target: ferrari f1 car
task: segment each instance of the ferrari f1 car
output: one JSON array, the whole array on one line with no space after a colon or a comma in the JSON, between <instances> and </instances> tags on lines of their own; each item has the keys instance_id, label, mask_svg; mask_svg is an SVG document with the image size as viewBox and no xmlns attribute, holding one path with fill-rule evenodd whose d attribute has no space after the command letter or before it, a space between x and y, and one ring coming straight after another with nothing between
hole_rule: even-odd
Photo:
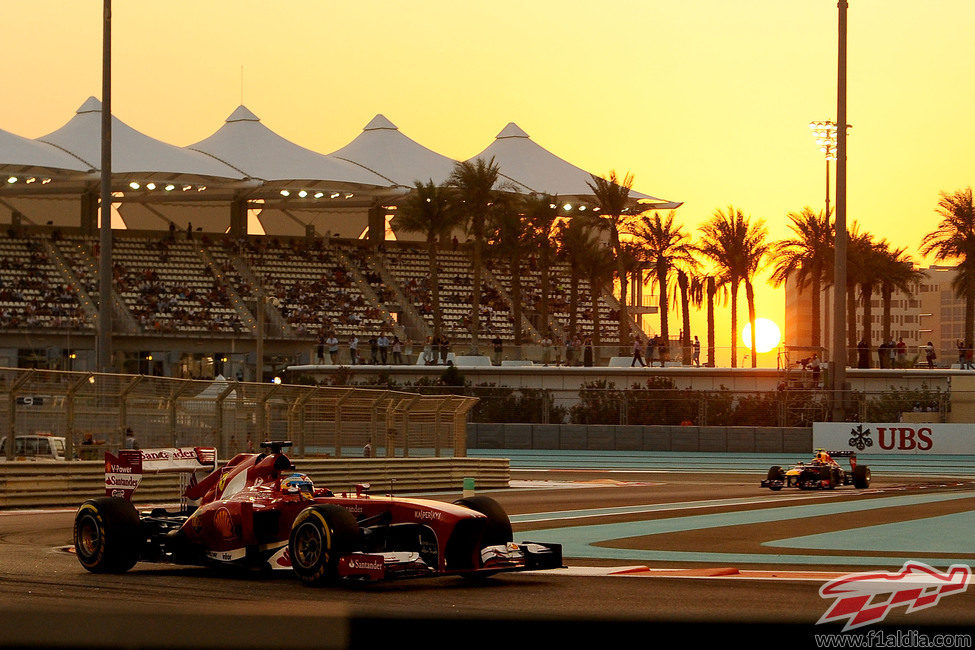
<instances>
[{"instance_id":1,"label":"ferrari f1 car","mask_svg":"<svg viewBox=\"0 0 975 650\"><path fill-rule=\"evenodd\" d=\"M501 572L561 568L561 545L545 543L514 543L509 517L496 501L481 495L450 502L368 495L366 485L357 486L354 493L336 494L315 485L282 451L290 442L263 442L261 454L239 454L217 470L215 449L121 450L117 457L106 453L106 496L84 502L77 512L74 525L74 546L81 565L91 572L122 573L140 561L200 565L224 565L292 571L305 583L314 584L444 575L485 576ZM130 500L144 472L182 472L191 476L178 509L155 508L139 512Z\"/></svg>"},{"instance_id":2,"label":"ferrari f1 car","mask_svg":"<svg viewBox=\"0 0 975 650\"><path fill-rule=\"evenodd\" d=\"M871 478L870 468L865 465L857 465L855 452L850 451L829 451L817 449L814 457L809 463L799 462L787 470L775 465L769 469L766 480L761 481L761 487L767 487L776 492L784 487L795 487L801 489L832 489L838 486L851 485L858 489L863 489L869 486ZM848 457L850 461L850 471L846 471L833 457Z\"/></svg>"}]
</instances>

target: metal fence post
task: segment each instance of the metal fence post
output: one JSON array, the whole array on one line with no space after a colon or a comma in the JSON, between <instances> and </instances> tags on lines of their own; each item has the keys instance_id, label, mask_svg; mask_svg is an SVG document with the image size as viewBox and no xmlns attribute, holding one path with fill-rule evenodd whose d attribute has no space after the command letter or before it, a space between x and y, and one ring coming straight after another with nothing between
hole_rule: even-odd
<instances>
[{"instance_id":1,"label":"metal fence post","mask_svg":"<svg viewBox=\"0 0 975 650\"><path fill-rule=\"evenodd\" d=\"M34 374L34 369L30 369L14 381L9 390L8 409L9 407L9 428L7 434L7 460L13 460L15 451L16 413L16 396L17 392Z\"/></svg>"}]
</instances>

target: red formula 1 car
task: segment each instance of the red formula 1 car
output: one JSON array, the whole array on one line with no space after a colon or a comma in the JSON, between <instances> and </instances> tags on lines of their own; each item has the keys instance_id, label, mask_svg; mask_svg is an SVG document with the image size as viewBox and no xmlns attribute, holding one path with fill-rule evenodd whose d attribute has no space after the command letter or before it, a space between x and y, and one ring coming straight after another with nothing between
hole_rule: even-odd
<instances>
[{"instance_id":1,"label":"red formula 1 car","mask_svg":"<svg viewBox=\"0 0 975 650\"><path fill-rule=\"evenodd\" d=\"M510 521L499 504L486 496L475 496L448 503L430 500L371 496L359 485L354 494L337 495L316 486L281 451L289 442L262 443L263 454L239 454L216 470L214 449L124 450L116 457L106 453L106 496L84 502L76 514L73 540L80 563L91 572L125 572L140 561L203 565L223 564L294 571L305 583L320 584L348 580L366 581L441 575L484 576L501 572L561 568L561 545L542 543L514 543ZM140 512L129 501L144 472L181 472L192 475L179 510L156 509Z\"/></svg>"},{"instance_id":2,"label":"red formula 1 car","mask_svg":"<svg viewBox=\"0 0 975 650\"><path fill-rule=\"evenodd\" d=\"M831 489L838 486L851 484L860 490L869 487L871 476L870 468L865 465L857 465L855 453L850 451L828 451L817 449L814 458L809 463L799 462L786 470L779 466L773 466L769 469L766 480L761 481L761 487L767 487L776 492L783 487L796 487L800 489ZM835 461L833 457L848 457L850 461L850 471L847 471Z\"/></svg>"}]
</instances>

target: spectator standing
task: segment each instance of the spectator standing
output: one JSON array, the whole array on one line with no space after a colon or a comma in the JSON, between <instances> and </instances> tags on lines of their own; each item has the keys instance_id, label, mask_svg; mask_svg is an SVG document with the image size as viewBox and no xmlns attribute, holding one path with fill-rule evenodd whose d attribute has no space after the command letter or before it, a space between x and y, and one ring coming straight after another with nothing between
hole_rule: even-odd
<instances>
[{"instance_id":1,"label":"spectator standing","mask_svg":"<svg viewBox=\"0 0 975 650\"><path fill-rule=\"evenodd\" d=\"M502 364L503 356L503 342L499 334L496 333L492 340L494 355L494 359L493 361L494 365L499 366Z\"/></svg>"},{"instance_id":2,"label":"spectator standing","mask_svg":"<svg viewBox=\"0 0 975 650\"><path fill-rule=\"evenodd\" d=\"M591 338L587 337L584 344L583 363L584 367L593 367L593 346Z\"/></svg>"},{"instance_id":3,"label":"spectator standing","mask_svg":"<svg viewBox=\"0 0 975 650\"><path fill-rule=\"evenodd\" d=\"M357 353L359 341L357 336L353 335L349 342L349 346L350 360L351 365L356 365L359 363L358 352Z\"/></svg>"},{"instance_id":4,"label":"spectator standing","mask_svg":"<svg viewBox=\"0 0 975 650\"><path fill-rule=\"evenodd\" d=\"M373 365L377 365L379 360L378 353L378 341L376 336L372 336L369 340L370 352L370 363Z\"/></svg>"},{"instance_id":5,"label":"spectator standing","mask_svg":"<svg viewBox=\"0 0 975 650\"><path fill-rule=\"evenodd\" d=\"M381 333L377 340L377 346L379 354L379 359L382 365L387 365L388 359L388 352L390 341L385 333Z\"/></svg>"},{"instance_id":6,"label":"spectator standing","mask_svg":"<svg viewBox=\"0 0 975 650\"><path fill-rule=\"evenodd\" d=\"M956 344L958 352L958 360L959 368L964 369L966 361L965 349L965 345L963 340L959 339Z\"/></svg>"},{"instance_id":7,"label":"spectator standing","mask_svg":"<svg viewBox=\"0 0 975 650\"><path fill-rule=\"evenodd\" d=\"M333 331L326 340L326 343L329 355L329 364L338 364L339 342Z\"/></svg>"},{"instance_id":8,"label":"spectator standing","mask_svg":"<svg viewBox=\"0 0 975 650\"><path fill-rule=\"evenodd\" d=\"M907 346L902 337L898 341L896 348L897 356L897 361L898 367L902 368L906 366L906 360Z\"/></svg>"},{"instance_id":9,"label":"spectator standing","mask_svg":"<svg viewBox=\"0 0 975 650\"><path fill-rule=\"evenodd\" d=\"M325 359L324 355L325 353L325 338L323 333L319 333L317 341L316 350L316 362L320 364L324 363Z\"/></svg>"},{"instance_id":10,"label":"spectator standing","mask_svg":"<svg viewBox=\"0 0 975 650\"><path fill-rule=\"evenodd\" d=\"M934 362L936 358L936 353L932 342L929 340L925 346L925 355L929 370L934 368Z\"/></svg>"},{"instance_id":11,"label":"spectator standing","mask_svg":"<svg viewBox=\"0 0 975 650\"><path fill-rule=\"evenodd\" d=\"M696 367L700 367L700 361L701 345L698 336L695 335L693 345L693 362Z\"/></svg>"},{"instance_id":12,"label":"spectator standing","mask_svg":"<svg viewBox=\"0 0 975 650\"><path fill-rule=\"evenodd\" d=\"M814 387L818 387L820 378L821 370L821 363L817 353L815 354L809 364L812 372L812 379Z\"/></svg>"},{"instance_id":13,"label":"spectator standing","mask_svg":"<svg viewBox=\"0 0 975 650\"><path fill-rule=\"evenodd\" d=\"M128 427L125 432L124 445L124 449L139 449L139 445L132 429Z\"/></svg>"},{"instance_id":14,"label":"spectator standing","mask_svg":"<svg viewBox=\"0 0 975 650\"><path fill-rule=\"evenodd\" d=\"M391 343L392 355L393 364L400 365L403 363L402 348L402 343L398 337L399 336L394 336Z\"/></svg>"},{"instance_id":15,"label":"spectator standing","mask_svg":"<svg viewBox=\"0 0 975 650\"><path fill-rule=\"evenodd\" d=\"M435 357L433 347L433 338L428 336L425 341L423 351L423 361L425 365L433 365L435 361Z\"/></svg>"},{"instance_id":16,"label":"spectator standing","mask_svg":"<svg viewBox=\"0 0 975 650\"><path fill-rule=\"evenodd\" d=\"M447 365L448 358L450 350L450 346L449 341L445 335L441 335L440 344L440 357L442 365Z\"/></svg>"},{"instance_id":17,"label":"spectator standing","mask_svg":"<svg viewBox=\"0 0 975 650\"><path fill-rule=\"evenodd\" d=\"M870 367L869 354L869 345L865 339L861 339L857 345L858 355L858 368L864 369Z\"/></svg>"},{"instance_id":18,"label":"spectator standing","mask_svg":"<svg viewBox=\"0 0 975 650\"><path fill-rule=\"evenodd\" d=\"M641 367L646 367L646 363L645 365L642 354L642 343L638 337L634 337L633 348L633 357L631 361L631 367L633 367L638 361Z\"/></svg>"}]
</instances>

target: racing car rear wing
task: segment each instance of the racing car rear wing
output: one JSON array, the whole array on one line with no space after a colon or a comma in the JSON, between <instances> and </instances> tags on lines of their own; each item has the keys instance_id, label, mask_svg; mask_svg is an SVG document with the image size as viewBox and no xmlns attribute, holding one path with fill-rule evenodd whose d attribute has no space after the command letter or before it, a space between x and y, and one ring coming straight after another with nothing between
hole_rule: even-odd
<instances>
[{"instance_id":1,"label":"racing car rear wing","mask_svg":"<svg viewBox=\"0 0 975 650\"><path fill-rule=\"evenodd\" d=\"M185 448L145 449L147 450L127 449L120 450L117 456L109 452L105 453L105 484L106 496L117 497L129 500L141 482L144 473L180 473L181 495L201 478L214 471L217 459L216 449L208 447L192 447Z\"/></svg>"}]
</instances>

